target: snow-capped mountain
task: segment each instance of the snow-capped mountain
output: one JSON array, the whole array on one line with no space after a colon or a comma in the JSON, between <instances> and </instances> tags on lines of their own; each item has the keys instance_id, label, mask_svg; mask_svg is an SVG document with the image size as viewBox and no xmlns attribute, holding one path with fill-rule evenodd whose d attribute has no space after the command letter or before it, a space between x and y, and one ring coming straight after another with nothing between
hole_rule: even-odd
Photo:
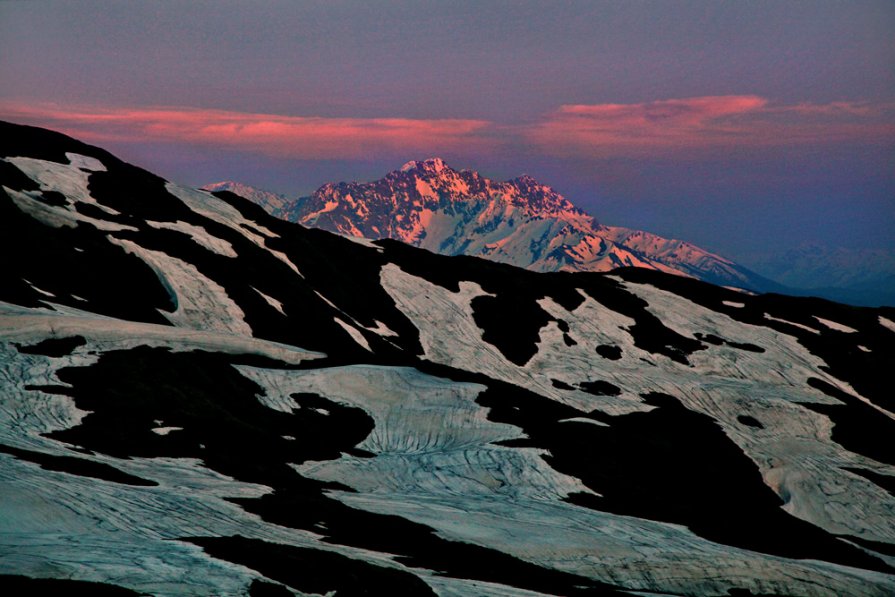
<instances>
[{"instance_id":1,"label":"snow-capped mountain","mask_svg":"<svg viewBox=\"0 0 895 597\"><path fill-rule=\"evenodd\" d=\"M96 148L50 131L0 123L0 587L2 594L193 595L389 594L394 595L713 595L886 596L895 594L895 410L889 373L895 366L895 310L851 307L814 299L747 294L660 271L628 267L609 274L530 271L481 259L442 256L395 241L349 238L284 222L230 191L215 194L178 186Z\"/></svg>"},{"instance_id":2,"label":"snow-capped mountain","mask_svg":"<svg viewBox=\"0 0 895 597\"><path fill-rule=\"evenodd\" d=\"M284 195L262 190L251 186L231 181L225 181L204 186L203 189L213 192L222 191L230 191L259 205L271 214L285 219L289 208L293 207L295 202Z\"/></svg>"},{"instance_id":3,"label":"snow-capped mountain","mask_svg":"<svg viewBox=\"0 0 895 597\"><path fill-rule=\"evenodd\" d=\"M238 183L224 182L203 187L212 191L228 190L258 203L271 214L301 224L342 234L372 239L391 238L441 254L477 256L541 272L560 271L585 271L604 272L620 267L635 266L688 276L719 284L764 291L781 289L772 282L728 260L684 241L663 238L647 232L601 224L551 188L526 175L504 182L492 181L471 170L455 170L438 157L422 161L412 161L375 182L326 184L310 196L283 204L277 196Z\"/></svg>"}]
</instances>

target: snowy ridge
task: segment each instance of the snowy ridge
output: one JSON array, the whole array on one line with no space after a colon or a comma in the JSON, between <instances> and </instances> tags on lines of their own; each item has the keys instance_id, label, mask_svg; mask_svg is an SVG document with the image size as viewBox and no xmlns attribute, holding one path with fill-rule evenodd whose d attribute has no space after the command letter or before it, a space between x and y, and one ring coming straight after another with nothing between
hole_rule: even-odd
<instances>
[{"instance_id":1,"label":"snowy ridge","mask_svg":"<svg viewBox=\"0 0 895 597\"><path fill-rule=\"evenodd\" d=\"M263 207L265 210L274 215L279 215L282 211L290 202L286 196L258 189L247 185L232 181L223 181L203 186L202 190L211 192L224 191L229 191L246 198Z\"/></svg>"},{"instance_id":2,"label":"snowy ridge","mask_svg":"<svg viewBox=\"0 0 895 597\"><path fill-rule=\"evenodd\" d=\"M895 409L889 373L895 365L895 312L775 295L752 295L647 268L618 269L611 274L537 273L484 260L441 256L393 241L362 242L280 220L240 197L181 188L102 151L49 131L0 123L0 252L18 257L0 262L0 587L10 594L38 590L41 579L55 579L57 592L172 595L351 594L525 595L717 595L882 596L895 594ZM520 218L532 205L511 189L537 183L526 180L506 186L501 205ZM454 177L442 161L406 164L404 172ZM530 189L554 213L587 218L549 193ZM654 241L638 232L610 229L635 246ZM457 172L452 189L473 179Z\"/></svg>"},{"instance_id":3,"label":"snowy ridge","mask_svg":"<svg viewBox=\"0 0 895 597\"><path fill-rule=\"evenodd\" d=\"M324 185L310 197L285 202L270 193L235 183L221 183L204 187L210 190L227 190L259 204L273 215L305 225L343 234L371 239L391 238L442 254L477 256L537 271L607 271L620 267L640 267L697 278L716 283L763 290L770 288L769 282L728 260L683 241L667 239L646 232L602 225L548 186L527 175L504 182L490 180L473 171L452 169L439 157L421 161L411 161L377 181L366 183L332 183Z\"/></svg>"}]
</instances>

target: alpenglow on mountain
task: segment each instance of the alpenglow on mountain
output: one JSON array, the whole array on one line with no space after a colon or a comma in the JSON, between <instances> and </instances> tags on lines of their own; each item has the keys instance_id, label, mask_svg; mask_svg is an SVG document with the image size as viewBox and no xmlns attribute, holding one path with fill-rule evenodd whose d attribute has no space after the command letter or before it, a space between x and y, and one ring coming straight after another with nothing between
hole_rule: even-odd
<instances>
[{"instance_id":1,"label":"alpenglow on mountain","mask_svg":"<svg viewBox=\"0 0 895 597\"><path fill-rule=\"evenodd\" d=\"M256 202L273 215L297 223L345 235L375 239L390 238L445 255L472 255L541 272L560 271L608 271L619 267L634 266L692 277L718 284L763 291L778 289L774 283L727 259L681 240L667 239L647 232L602 224L551 188L526 175L504 182L493 181L472 170L455 170L438 157L420 161L412 161L375 182L327 183L310 196L292 200L229 180L204 186L209 191L230 191Z\"/></svg>"}]
</instances>

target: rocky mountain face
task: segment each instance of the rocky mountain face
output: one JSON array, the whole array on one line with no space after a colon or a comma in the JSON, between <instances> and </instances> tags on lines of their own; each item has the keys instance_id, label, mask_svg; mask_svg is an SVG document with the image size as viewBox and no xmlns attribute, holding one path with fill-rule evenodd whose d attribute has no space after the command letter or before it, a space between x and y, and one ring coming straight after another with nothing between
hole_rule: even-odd
<instances>
[{"instance_id":1,"label":"rocky mountain face","mask_svg":"<svg viewBox=\"0 0 895 597\"><path fill-rule=\"evenodd\" d=\"M602 225L551 188L527 176L499 183L468 170L455 170L438 158L408 163L379 180L367 183L325 184L311 196L280 205L261 191L230 182L218 183L204 187L212 191L228 190L259 203L276 217L345 235L374 239L391 238L441 254L478 256L540 272L565 271L605 272L620 267L640 267L697 278L710 282L761 291L782 289L774 283L726 259L683 241L666 239L647 232Z\"/></svg>"},{"instance_id":2,"label":"rocky mountain face","mask_svg":"<svg viewBox=\"0 0 895 597\"><path fill-rule=\"evenodd\" d=\"M820 300L745 293L646 268L622 268L610 274L530 271L481 259L442 256L391 240L349 238L285 222L231 192L211 193L178 186L90 146L51 131L0 123L0 554L0 592L7 594L173 595L416 594L461 595L716 595L887 596L895 593L895 411L889 372L895 368L895 310L851 307ZM545 208L586 219L542 188ZM530 202L514 206L512 197L499 205L522 220Z\"/></svg>"}]
</instances>

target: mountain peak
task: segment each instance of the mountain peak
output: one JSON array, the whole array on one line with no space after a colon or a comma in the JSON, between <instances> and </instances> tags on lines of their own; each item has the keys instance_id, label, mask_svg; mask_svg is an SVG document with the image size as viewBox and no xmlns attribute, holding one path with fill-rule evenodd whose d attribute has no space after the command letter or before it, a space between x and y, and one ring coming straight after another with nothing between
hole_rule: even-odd
<instances>
[{"instance_id":1,"label":"mountain peak","mask_svg":"<svg viewBox=\"0 0 895 597\"><path fill-rule=\"evenodd\" d=\"M765 280L719 256L687 243L639 231L603 225L552 188L527 173L504 182L488 179L471 170L454 170L439 156L426 159L410 161L379 180L362 183L329 183L319 188L312 196L284 203L251 193L242 194L282 218L346 235L375 239L391 238L447 255L464 254L488 258L538 271L605 271L624 266L644 267L738 287L762 289Z\"/></svg>"},{"instance_id":2,"label":"mountain peak","mask_svg":"<svg viewBox=\"0 0 895 597\"><path fill-rule=\"evenodd\" d=\"M548 186L543 184L532 176L528 174L525 174L507 181L523 189L532 189L540 187L544 187L548 188L552 191L553 189Z\"/></svg>"},{"instance_id":3,"label":"mountain peak","mask_svg":"<svg viewBox=\"0 0 895 597\"><path fill-rule=\"evenodd\" d=\"M228 190L232 188L252 188L247 185L235 181L227 180L207 184L201 187L201 190L213 191L224 190Z\"/></svg>"},{"instance_id":4,"label":"mountain peak","mask_svg":"<svg viewBox=\"0 0 895 597\"><path fill-rule=\"evenodd\" d=\"M403 165L400 170L402 172L407 172L417 170L439 173L444 170L452 170L444 161L442 158L437 157L433 157L420 161L412 160Z\"/></svg>"}]
</instances>

